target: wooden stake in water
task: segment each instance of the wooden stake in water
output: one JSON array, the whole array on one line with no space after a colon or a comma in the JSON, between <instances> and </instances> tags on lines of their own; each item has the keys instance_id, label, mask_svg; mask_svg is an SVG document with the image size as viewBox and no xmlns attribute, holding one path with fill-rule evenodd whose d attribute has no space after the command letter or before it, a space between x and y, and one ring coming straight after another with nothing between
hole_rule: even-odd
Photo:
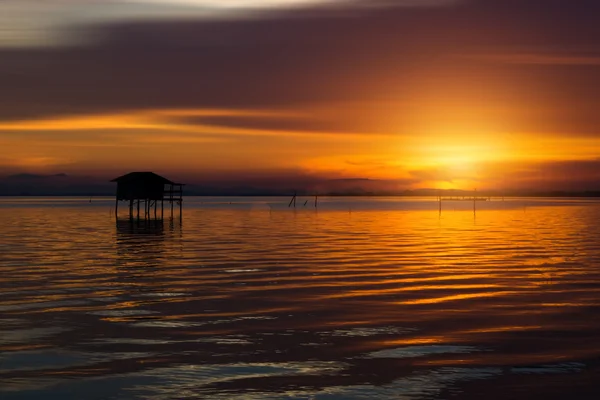
<instances>
[{"instance_id":1,"label":"wooden stake in water","mask_svg":"<svg viewBox=\"0 0 600 400\"><path fill-rule=\"evenodd\" d=\"M295 192L291 200L290 201L289 205L288 203L288 208L291 207L291 206L293 203L295 208L296 202L296 192Z\"/></svg>"}]
</instances>

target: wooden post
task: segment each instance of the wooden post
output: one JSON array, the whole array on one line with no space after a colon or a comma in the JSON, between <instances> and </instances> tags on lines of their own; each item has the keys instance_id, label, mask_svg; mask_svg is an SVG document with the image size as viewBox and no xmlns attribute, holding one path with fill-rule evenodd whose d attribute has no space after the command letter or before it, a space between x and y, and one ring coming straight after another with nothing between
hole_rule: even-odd
<instances>
[{"instance_id":1,"label":"wooden post","mask_svg":"<svg viewBox=\"0 0 600 400\"><path fill-rule=\"evenodd\" d=\"M164 219L164 195L162 200L161 198L161 219Z\"/></svg>"},{"instance_id":2,"label":"wooden post","mask_svg":"<svg viewBox=\"0 0 600 400\"><path fill-rule=\"evenodd\" d=\"M174 205L173 201L174 201L173 197L174 191L174 187L171 183L170 188L170 194L171 212L171 218L175 217L174 216L174 212L173 209Z\"/></svg>"},{"instance_id":3,"label":"wooden post","mask_svg":"<svg viewBox=\"0 0 600 400\"><path fill-rule=\"evenodd\" d=\"M137 217L139 221L140 213L140 201L138 198L137 203Z\"/></svg>"},{"instance_id":4,"label":"wooden post","mask_svg":"<svg viewBox=\"0 0 600 400\"><path fill-rule=\"evenodd\" d=\"M154 200L154 218L156 221L157 217L157 200Z\"/></svg>"},{"instance_id":5,"label":"wooden post","mask_svg":"<svg viewBox=\"0 0 600 400\"><path fill-rule=\"evenodd\" d=\"M115 216L118 220L118 207L119 201L117 196L115 204Z\"/></svg>"},{"instance_id":6,"label":"wooden post","mask_svg":"<svg viewBox=\"0 0 600 400\"><path fill-rule=\"evenodd\" d=\"M182 219L182 212L183 194L183 186L180 185L179 188L179 195L180 217L180 223Z\"/></svg>"},{"instance_id":7,"label":"wooden post","mask_svg":"<svg viewBox=\"0 0 600 400\"><path fill-rule=\"evenodd\" d=\"M129 218L132 219L133 219L133 199L130 199L129 206Z\"/></svg>"}]
</instances>

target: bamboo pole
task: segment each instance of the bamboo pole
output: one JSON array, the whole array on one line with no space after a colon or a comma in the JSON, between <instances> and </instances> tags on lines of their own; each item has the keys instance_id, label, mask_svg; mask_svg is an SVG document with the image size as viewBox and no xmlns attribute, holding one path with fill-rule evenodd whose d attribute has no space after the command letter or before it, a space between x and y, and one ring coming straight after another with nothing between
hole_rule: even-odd
<instances>
[{"instance_id":1,"label":"bamboo pole","mask_svg":"<svg viewBox=\"0 0 600 400\"><path fill-rule=\"evenodd\" d=\"M288 203L288 208L292 206L290 205L294 204L295 207L295 202L296 194L294 194L294 195L290 201L289 205Z\"/></svg>"}]
</instances>

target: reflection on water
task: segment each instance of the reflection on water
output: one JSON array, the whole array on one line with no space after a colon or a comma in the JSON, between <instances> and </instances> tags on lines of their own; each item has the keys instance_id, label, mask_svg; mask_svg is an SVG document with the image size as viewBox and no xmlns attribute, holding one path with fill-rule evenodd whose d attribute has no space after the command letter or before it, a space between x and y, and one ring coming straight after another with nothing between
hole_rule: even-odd
<instances>
[{"instance_id":1,"label":"reflection on water","mask_svg":"<svg viewBox=\"0 0 600 400\"><path fill-rule=\"evenodd\" d=\"M242 205L199 201L185 210L183 221L116 221L104 204L54 207L51 199L35 203L0 205L0 220L4 222L0 245L0 398L172 399L189 397L219 399L522 398L564 398L572 387L595 399L600 368L600 204L589 202L530 204L492 205L479 211L475 220L468 210L444 211L440 217L432 204L372 201L323 200L323 210L290 210L262 199Z\"/></svg>"}]
</instances>

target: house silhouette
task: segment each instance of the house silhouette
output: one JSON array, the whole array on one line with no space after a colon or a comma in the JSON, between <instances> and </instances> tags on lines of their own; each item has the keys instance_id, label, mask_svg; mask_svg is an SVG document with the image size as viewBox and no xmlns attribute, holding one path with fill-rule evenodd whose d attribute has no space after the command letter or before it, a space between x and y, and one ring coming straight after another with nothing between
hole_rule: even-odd
<instances>
[{"instance_id":1,"label":"house silhouette","mask_svg":"<svg viewBox=\"0 0 600 400\"><path fill-rule=\"evenodd\" d=\"M111 180L111 182L117 182L115 214L118 219L118 206L120 201L125 201L129 202L129 217L133 219L134 209L137 208L137 218L140 219L140 207L143 202L144 208L144 218L149 220L151 211L154 208L154 217L157 218L157 208L159 200L161 204L161 219L164 215L164 202L167 201L171 204L171 217L173 217L173 211L175 202L179 205L180 213L181 218L183 189L184 184L174 182L153 172L132 172Z\"/></svg>"}]
</instances>

